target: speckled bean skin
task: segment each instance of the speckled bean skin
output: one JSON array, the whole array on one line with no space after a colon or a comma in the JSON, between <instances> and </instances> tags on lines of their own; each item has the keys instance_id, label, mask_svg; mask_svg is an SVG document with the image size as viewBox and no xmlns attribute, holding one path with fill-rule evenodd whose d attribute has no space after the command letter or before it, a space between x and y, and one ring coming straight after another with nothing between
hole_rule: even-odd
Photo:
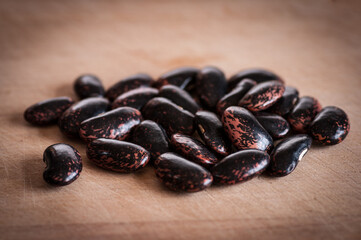
<instances>
[{"instance_id":1,"label":"speckled bean skin","mask_svg":"<svg viewBox=\"0 0 361 240\"><path fill-rule=\"evenodd\" d=\"M301 97L294 107L290 112L287 119L293 130L300 133L307 133L309 129L309 127L311 123L315 117L321 110L322 108L320 104L317 99L316 99L312 97L305 96L307 97Z\"/></svg>"},{"instance_id":2,"label":"speckled bean skin","mask_svg":"<svg viewBox=\"0 0 361 240\"><path fill-rule=\"evenodd\" d=\"M194 114L200 109L200 107L195 101L189 94L189 93L182 89L174 85L165 85L160 89L159 93L159 97L163 97L168 99L180 106L184 109Z\"/></svg>"},{"instance_id":3,"label":"speckled bean skin","mask_svg":"<svg viewBox=\"0 0 361 240\"><path fill-rule=\"evenodd\" d=\"M267 112L269 112L277 114L281 116L284 116L290 112L293 108L298 100L299 96L299 93L297 89L292 87L287 86L286 85L285 90L281 98L277 100L277 102L269 108L268 107Z\"/></svg>"},{"instance_id":4,"label":"speckled bean skin","mask_svg":"<svg viewBox=\"0 0 361 240\"><path fill-rule=\"evenodd\" d=\"M60 129L63 133L69 137L78 137L79 135L80 123L85 120L92 117L107 111L109 105L109 101L107 99L99 97L90 97L92 98L87 98L80 101L76 103L66 110L62 115L59 120L58 124Z\"/></svg>"},{"instance_id":5,"label":"speckled bean skin","mask_svg":"<svg viewBox=\"0 0 361 240\"><path fill-rule=\"evenodd\" d=\"M69 97L64 97L58 97L45 100L37 103L27 108L24 114L24 119L28 122L35 125L45 125L53 123L57 123L56 122L66 109L67 109L75 102Z\"/></svg>"},{"instance_id":6,"label":"speckled bean skin","mask_svg":"<svg viewBox=\"0 0 361 240\"><path fill-rule=\"evenodd\" d=\"M89 143L86 150L89 160L99 167L117 172L126 173L133 172L138 170L146 166L149 161L150 157L149 152L142 147L132 143L110 139L99 138Z\"/></svg>"},{"instance_id":7,"label":"speckled bean skin","mask_svg":"<svg viewBox=\"0 0 361 240\"><path fill-rule=\"evenodd\" d=\"M216 156L204 145L199 141L198 140L186 135L180 134L174 134L171 138L171 145L176 151L178 153L183 156L183 157L204 167L208 168L212 166L218 162L218 160Z\"/></svg>"},{"instance_id":8,"label":"speckled bean skin","mask_svg":"<svg viewBox=\"0 0 361 240\"><path fill-rule=\"evenodd\" d=\"M77 95L80 99L82 99L90 97L101 97L104 95L105 91L103 86L100 80L97 76L90 74L80 75L75 81L74 84L74 90Z\"/></svg>"},{"instance_id":9,"label":"speckled bean skin","mask_svg":"<svg viewBox=\"0 0 361 240\"><path fill-rule=\"evenodd\" d=\"M324 145L332 145L337 144L343 141L346 137L350 129L350 125L348 117L346 113L341 109L337 107L331 106L327 106L320 111L311 124L310 128L310 132L313 139L320 143Z\"/></svg>"},{"instance_id":10,"label":"speckled bean skin","mask_svg":"<svg viewBox=\"0 0 361 240\"><path fill-rule=\"evenodd\" d=\"M157 89L153 88L145 87L140 88L134 89L124 93L116 98L112 104L112 109L113 109L126 106L134 108L139 110L151 99L157 96L159 92Z\"/></svg>"},{"instance_id":11,"label":"speckled bean skin","mask_svg":"<svg viewBox=\"0 0 361 240\"><path fill-rule=\"evenodd\" d=\"M105 95L110 101L114 101L118 96L128 91L141 87L150 87L154 82L154 81L150 75L142 73L138 73L140 74L135 74L121 80L112 86L107 90Z\"/></svg>"},{"instance_id":12,"label":"speckled bean skin","mask_svg":"<svg viewBox=\"0 0 361 240\"><path fill-rule=\"evenodd\" d=\"M244 108L232 106L226 109L223 115L222 120L223 125L225 130L232 142L235 147L240 150L247 149L258 149L264 151L270 150L273 146L273 142L272 138L269 134L256 119L251 112Z\"/></svg>"},{"instance_id":13,"label":"speckled bean skin","mask_svg":"<svg viewBox=\"0 0 361 240\"><path fill-rule=\"evenodd\" d=\"M202 69L199 73L196 80L197 93L201 103L208 109L215 109L218 102L227 92L227 82L223 72L219 69L215 67L209 66Z\"/></svg>"},{"instance_id":14,"label":"speckled bean skin","mask_svg":"<svg viewBox=\"0 0 361 240\"><path fill-rule=\"evenodd\" d=\"M148 119L156 122L162 126L170 137L173 133L182 133L187 135L191 135L194 131L193 124L194 115L191 113L183 109L166 98L157 97L152 99L146 104L142 110L142 113L145 119Z\"/></svg>"},{"instance_id":15,"label":"speckled bean skin","mask_svg":"<svg viewBox=\"0 0 361 240\"><path fill-rule=\"evenodd\" d=\"M175 69L165 73L161 75L157 81L155 82L154 87L159 88L160 88L165 85L174 85L179 87L182 89L187 89L193 86L194 86L195 80L199 70L198 68L190 67L182 67Z\"/></svg>"},{"instance_id":16,"label":"speckled bean skin","mask_svg":"<svg viewBox=\"0 0 361 240\"><path fill-rule=\"evenodd\" d=\"M285 90L285 86L281 82L277 81L269 81L262 83L258 84L249 90L245 96L241 99L238 105L246 108L250 110L255 112L264 110L270 107L275 104L278 99L281 98Z\"/></svg>"},{"instance_id":17,"label":"speckled bean skin","mask_svg":"<svg viewBox=\"0 0 361 240\"><path fill-rule=\"evenodd\" d=\"M224 130L222 123L218 118L217 115L212 112L206 111L198 111L195 116L194 123L195 127L197 130L198 134L206 145L213 151L218 154L224 156L230 154L231 150L231 144Z\"/></svg>"},{"instance_id":18,"label":"speckled bean skin","mask_svg":"<svg viewBox=\"0 0 361 240\"><path fill-rule=\"evenodd\" d=\"M86 120L81 123L80 128L79 135L83 140L88 142L98 138L104 138L121 140L125 140L129 136L132 129L139 124L142 120L142 116L140 112L136 109L129 107L121 107L97 116L90 118Z\"/></svg>"},{"instance_id":19,"label":"speckled bean skin","mask_svg":"<svg viewBox=\"0 0 361 240\"><path fill-rule=\"evenodd\" d=\"M248 79L243 79L242 81L238 83L234 89L220 99L217 104L217 112L221 117L225 109L231 106L238 106L239 101L240 101L249 90L257 84L255 81Z\"/></svg>"},{"instance_id":20,"label":"speckled bean skin","mask_svg":"<svg viewBox=\"0 0 361 240\"><path fill-rule=\"evenodd\" d=\"M244 79L251 79L257 82L258 83L275 80L279 81L283 83L283 81L281 77L270 71L265 69L253 68L254 69L249 69L243 70L237 73L230 78L229 81L228 86L229 84L229 89L232 90L238 83Z\"/></svg>"},{"instance_id":21,"label":"speckled bean skin","mask_svg":"<svg viewBox=\"0 0 361 240\"><path fill-rule=\"evenodd\" d=\"M173 153L164 153L158 157L154 164L156 176L158 177L165 186L174 191L189 192L197 192L203 190L211 185L213 178L210 172L201 166L189 161L178 155Z\"/></svg>"},{"instance_id":22,"label":"speckled bean skin","mask_svg":"<svg viewBox=\"0 0 361 240\"><path fill-rule=\"evenodd\" d=\"M270 175L280 177L285 176L291 173L296 167L298 163L302 159L311 146L312 142L312 138L305 134L298 134L285 139L280 142L273 150L270 157L270 163L267 171Z\"/></svg>"},{"instance_id":23,"label":"speckled bean skin","mask_svg":"<svg viewBox=\"0 0 361 240\"><path fill-rule=\"evenodd\" d=\"M252 178L261 174L267 167L270 161L270 158L268 154L262 151L253 149L239 151L230 155L226 157L214 166L211 170L211 172L214 178L214 182L221 184L226 184L230 185L246 181Z\"/></svg>"},{"instance_id":24,"label":"speckled bean skin","mask_svg":"<svg viewBox=\"0 0 361 240\"><path fill-rule=\"evenodd\" d=\"M46 182L50 184L58 186L62 186L67 185L75 181L79 176L82 169L82 160L80 155L78 151L74 148L67 144L59 143L50 146L45 149L43 156L43 160L46 164L46 167L43 173L43 177Z\"/></svg>"},{"instance_id":25,"label":"speckled bean skin","mask_svg":"<svg viewBox=\"0 0 361 240\"><path fill-rule=\"evenodd\" d=\"M162 154L170 151L169 147L169 140L164 129L160 125L153 121L149 120L145 120L135 127L131 134L131 140L132 142L145 148L151 155L153 161Z\"/></svg>"},{"instance_id":26,"label":"speckled bean skin","mask_svg":"<svg viewBox=\"0 0 361 240\"><path fill-rule=\"evenodd\" d=\"M282 117L276 114L262 112L258 112L260 113L255 114L255 116L260 124L261 124L266 131L271 135L273 139L277 139L285 137L290 131L290 127L287 121Z\"/></svg>"}]
</instances>

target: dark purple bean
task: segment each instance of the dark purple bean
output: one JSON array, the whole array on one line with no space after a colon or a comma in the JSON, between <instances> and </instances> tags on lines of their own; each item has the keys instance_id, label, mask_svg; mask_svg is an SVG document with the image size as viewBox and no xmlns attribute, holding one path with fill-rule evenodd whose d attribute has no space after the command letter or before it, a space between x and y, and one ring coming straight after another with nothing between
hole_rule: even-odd
<instances>
[{"instance_id":1,"label":"dark purple bean","mask_svg":"<svg viewBox=\"0 0 361 240\"><path fill-rule=\"evenodd\" d=\"M216 114L206 111L198 111L195 116L194 122L195 127L199 135L206 145L212 150L218 154L224 156L230 154L231 150L231 145L225 132L222 123L218 118Z\"/></svg>"},{"instance_id":2,"label":"dark purple bean","mask_svg":"<svg viewBox=\"0 0 361 240\"><path fill-rule=\"evenodd\" d=\"M304 134L300 134L298 135L292 136L283 140L276 146L272 152L270 159L270 164L267 171L270 175L280 177L285 176L291 173L296 167L298 163L304 156L308 151L311 146L312 140L308 135Z\"/></svg>"},{"instance_id":3,"label":"dark purple bean","mask_svg":"<svg viewBox=\"0 0 361 240\"><path fill-rule=\"evenodd\" d=\"M285 91L280 99L278 99L276 103L269 108L268 107L267 112L271 112L277 114L281 116L284 116L292 110L298 100L299 93L297 89L292 87L286 86L285 89Z\"/></svg>"},{"instance_id":4,"label":"dark purple bean","mask_svg":"<svg viewBox=\"0 0 361 240\"><path fill-rule=\"evenodd\" d=\"M77 78L74 83L74 90L77 95L80 99L88 98L89 97L103 97L105 91L103 86L100 80L97 76L89 74L85 74L87 75L82 75Z\"/></svg>"},{"instance_id":5,"label":"dark purple bean","mask_svg":"<svg viewBox=\"0 0 361 240\"><path fill-rule=\"evenodd\" d=\"M37 125L45 125L53 123L57 123L56 122L66 109L67 109L75 102L69 97L56 97L58 98L53 98L42 101L35 104L27 108L24 113L24 117L26 121L32 124Z\"/></svg>"},{"instance_id":6,"label":"dark purple bean","mask_svg":"<svg viewBox=\"0 0 361 240\"><path fill-rule=\"evenodd\" d=\"M142 147L132 143L110 139L99 138L89 143L87 147L87 155L90 161L99 167L117 172L127 173L136 171L146 166L149 161L150 157L149 152Z\"/></svg>"},{"instance_id":7,"label":"dark purple bean","mask_svg":"<svg viewBox=\"0 0 361 240\"><path fill-rule=\"evenodd\" d=\"M285 86L281 82L277 81L269 81L262 83L258 84L249 90L247 94L239 101L239 106L244 107L254 112L264 110L275 104L278 99L281 98L285 90Z\"/></svg>"},{"instance_id":8,"label":"dark purple bean","mask_svg":"<svg viewBox=\"0 0 361 240\"><path fill-rule=\"evenodd\" d=\"M333 106L329 106L324 108L320 111L311 124L310 128L310 132L313 138L318 142L324 145L332 145L337 144L343 141L346 137L350 129L350 125L348 117L346 113L342 109Z\"/></svg>"},{"instance_id":9,"label":"dark purple bean","mask_svg":"<svg viewBox=\"0 0 361 240\"><path fill-rule=\"evenodd\" d=\"M272 138L277 139L285 137L289 132L290 131L290 127L287 121L282 117L276 114L261 112L254 114L258 121L263 127L272 137Z\"/></svg>"},{"instance_id":10,"label":"dark purple bean","mask_svg":"<svg viewBox=\"0 0 361 240\"><path fill-rule=\"evenodd\" d=\"M174 134L171 138L171 144L172 146L176 151L178 153L184 157L189 160L205 167L208 168L212 166L218 162L218 160L216 156L209 150L208 150L206 146L196 139L192 138L192 137L181 134Z\"/></svg>"},{"instance_id":11,"label":"dark purple bean","mask_svg":"<svg viewBox=\"0 0 361 240\"><path fill-rule=\"evenodd\" d=\"M153 81L152 77L147 74L139 73L140 74L135 74L128 77L119 81L108 89L105 94L107 98L111 101L115 100L118 96L128 91L141 87L149 87L153 84L154 80Z\"/></svg>"},{"instance_id":12,"label":"dark purple bean","mask_svg":"<svg viewBox=\"0 0 361 240\"><path fill-rule=\"evenodd\" d=\"M66 135L70 137L78 137L79 135L80 123L85 120L92 117L102 113L108 109L109 103L108 99L97 97L93 97L91 98L87 98L80 101L76 103L66 110L62 115L59 120L58 124L61 131Z\"/></svg>"},{"instance_id":13,"label":"dark purple bean","mask_svg":"<svg viewBox=\"0 0 361 240\"><path fill-rule=\"evenodd\" d=\"M242 81L238 83L236 87L230 92L224 96L218 101L217 106L217 112L221 117L224 111L224 110L231 106L238 106L239 101L240 101L249 90L257 84L255 81L248 79L243 79Z\"/></svg>"},{"instance_id":14,"label":"dark purple bean","mask_svg":"<svg viewBox=\"0 0 361 240\"><path fill-rule=\"evenodd\" d=\"M214 166L211 170L215 183L224 184L234 184L246 181L252 178L261 174L267 167L270 161L270 158L268 154L262 151L253 149L239 151L230 155L226 157Z\"/></svg>"},{"instance_id":15,"label":"dark purple bean","mask_svg":"<svg viewBox=\"0 0 361 240\"><path fill-rule=\"evenodd\" d=\"M240 150L247 149L258 149L263 151L267 151L271 149L273 145L273 141L272 138L266 130L262 126L253 115L253 114L246 109L245 108L232 106L226 109L223 115L222 120L224 128L232 142L235 147Z\"/></svg>"},{"instance_id":16,"label":"dark purple bean","mask_svg":"<svg viewBox=\"0 0 361 240\"><path fill-rule=\"evenodd\" d=\"M194 114L198 111L200 107L199 106L193 99L189 94L189 93L182 89L174 85L165 85L160 89L159 93L159 97L163 97L168 99L180 106L184 109Z\"/></svg>"},{"instance_id":17,"label":"dark purple bean","mask_svg":"<svg viewBox=\"0 0 361 240\"><path fill-rule=\"evenodd\" d=\"M175 133L182 133L187 135L191 135L194 131L193 126L193 121L194 115L191 113L183 109L169 100L165 98L158 97L150 100L144 107L142 111L144 118L147 119L152 120L160 124L166 131L169 136Z\"/></svg>"},{"instance_id":18,"label":"dark purple bean","mask_svg":"<svg viewBox=\"0 0 361 240\"><path fill-rule=\"evenodd\" d=\"M185 89L191 87L195 82L196 77L199 71L199 69L198 68L190 67L181 67L176 69L175 69L165 73L161 75L157 81L155 82L154 87L159 88L160 88L165 85L175 85L181 88L181 89Z\"/></svg>"},{"instance_id":19,"label":"dark purple bean","mask_svg":"<svg viewBox=\"0 0 361 240\"><path fill-rule=\"evenodd\" d=\"M142 116L140 112L136 109L129 107L121 107L102 114L88 119L82 122L80 126L80 130L79 134L81 138L85 141L91 141L98 138L104 138L121 140L125 140L129 136L132 129L139 124L142 120Z\"/></svg>"},{"instance_id":20,"label":"dark purple bean","mask_svg":"<svg viewBox=\"0 0 361 240\"><path fill-rule=\"evenodd\" d=\"M43 156L43 160L46 164L46 167L43 173L43 177L46 182L53 185L62 186L67 185L75 181L79 176L82 169L82 160L80 155L78 151L74 148L67 144L60 143L49 146L45 149Z\"/></svg>"},{"instance_id":21,"label":"dark purple bean","mask_svg":"<svg viewBox=\"0 0 361 240\"><path fill-rule=\"evenodd\" d=\"M321 110L322 108L318 100L312 97L306 97L301 97L294 107L288 115L288 120L293 130L297 132L303 133L307 133L309 129L309 127L311 123L315 117Z\"/></svg>"},{"instance_id":22,"label":"dark purple bean","mask_svg":"<svg viewBox=\"0 0 361 240\"><path fill-rule=\"evenodd\" d=\"M113 109L126 106L138 109L139 110L151 99L157 96L159 92L157 89L153 88L145 87L140 88L134 89L124 93L116 98L112 104L112 109Z\"/></svg>"},{"instance_id":23,"label":"dark purple bean","mask_svg":"<svg viewBox=\"0 0 361 240\"><path fill-rule=\"evenodd\" d=\"M206 107L210 109L215 109L218 102L226 93L227 89L227 82L223 72L219 68L209 66L202 69L199 73L197 77L196 83L198 96L202 104Z\"/></svg>"},{"instance_id":24,"label":"dark purple bean","mask_svg":"<svg viewBox=\"0 0 361 240\"><path fill-rule=\"evenodd\" d=\"M249 69L243 70L239 72L232 76L229 80L229 89L232 90L238 83L244 79L251 79L257 82L258 83L275 80L279 81L283 83L283 80L279 76L274 73L269 71L269 70L255 68L253 69Z\"/></svg>"},{"instance_id":25,"label":"dark purple bean","mask_svg":"<svg viewBox=\"0 0 361 240\"><path fill-rule=\"evenodd\" d=\"M132 136L132 142L139 145L143 147L150 152L153 160L154 160L162 154L168 152L170 152L169 147L168 138L166 134L164 129L157 123L150 120L145 120L135 127L131 134Z\"/></svg>"},{"instance_id":26,"label":"dark purple bean","mask_svg":"<svg viewBox=\"0 0 361 240\"><path fill-rule=\"evenodd\" d=\"M174 191L191 192L197 192L203 190L211 185L213 180L212 176L209 171L198 165L185 159L178 155L173 153L164 153L158 157L154 164L156 176L160 179L162 183L170 189Z\"/></svg>"}]
</instances>

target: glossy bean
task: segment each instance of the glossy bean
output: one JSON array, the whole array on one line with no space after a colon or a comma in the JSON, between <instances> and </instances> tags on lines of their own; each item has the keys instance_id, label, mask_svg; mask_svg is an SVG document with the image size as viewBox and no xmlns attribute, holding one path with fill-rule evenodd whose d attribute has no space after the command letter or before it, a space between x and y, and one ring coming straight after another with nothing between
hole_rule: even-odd
<instances>
[{"instance_id":1,"label":"glossy bean","mask_svg":"<svg viewBox=\"0 0 361 240\"><path fill-rule=\"evenodd\" d=\"M270 163L269 168L268 166L267 172L271 175L280 177L285 176L291 173L296 167L299 162L305 155L308 151L311 146L312 140L308 135L304 134L298 134L300 135L295 135L285 139L280 142L274 149L271 154Z\"/></svg>"},{"instance_id":2,"label":"glossy bean","mask_svg":"<svg viewBox=\"0 0 361 240\"><path fill-rule=\"evenodd\" d=\"M211 185L213 178L210 172L201 166L185 159L177 154L171 153L164 153L158 157L154 164L156 176L158 177L165 186L174 191L189 192L197 192L205 189Z\"/></svg>"},{"instance_id":3,"label":"glossy bean","mask_svg":"<svg viewBox=\"0 0 361 240\"><path fill-rule=\"evenodd\" d=\"M194 131L193 126L193 121L194 115L191 113L183 109L169 100L165 98L158 97L152 99L146 104L142 110L142 113L145 119L149 119L158 123L164 128L169 136L175 133L182 133L187 135L191 135Z\"/></svg>"},{"instance_id":4,"label":"glossy bean","mask_svg":"<svg viewBox=\"0 0 361 240\"><path fill-rule=\"evenodd\" d=\"M90 97L101 97L104 95L105 91L103 86L100 80L97 76L90 74L80 75L75 81L74 84L74 90L77 95L80 99L82 99Z\"/></svg>"},{"instance_id":5,"label":"glossy bean","mask_svg":"<svg viewBox=\"0 0 361 240\"><path fill-rule=\"evenodd\" d=\"M246 181L252 178L261 174L267 167L270 161L270 158L268 154L262 151L253 149L239 151L230 155L226 157L214 166L211 170L215 183L224 184L234 184Z\"/></svg>"},{"instance_id":6,"label":"glossy bean","mask_svg":"<svg viewBox=\"0 0 361 240\"><path fill-rule=\"evenodd\" d=\"M98 97L93 97L91 98L87 98L80 101L76 103L66 110L62 115L59 120L58 124L61 131L66 135L70 137L78 137L79 135L80 123L85 120L92 117L105 112L108 108L109 102L107 99Z\"/></svg>"},{"instance_id":7,"label":"glossy bean","mask_svg":"<svg viewBox=\"0 0 361 240\"><path fill-rule=\"evenodd\" d=\"M318 142L324 145L332 145L337 144L343 141L346 137L350 130L350 123L347 115L342 109L333 106L329 106L324 108L317 114L310 127L310 132L313 138Z\"/></svg>"},{"instance_id":8,"label":"glossy bean","mask_svg":"<svg viewBox=\"0 0 361 240\"><path fill-rule=\"evenodd\" d=\"M251 111L255 112L264 110L270 107L275 104L278 99L281 98L285 90L285 86L281 82L277 81L269 81L262 83L258 84L249 90L245 96L241 99L238 105L246 108Z\"/></svg>"},{"instance_id":9,"label":"glossy bean","mask_svg":"<svg viewBox=\"0 0 361 240\"><path fill-rule=\"evenodd\" d=\"M86 150L89 160L99 167L117 172L126 173L133 172L138 170L146 166L149 161L150 157L149 152L142 147L132 143L110 139L99 138L89 143Z\"/></svg>"},{"instance_id":10,"label":"glossy bean","mask_svg":"<svg viewBox=\"0 0 361 240\"><path fill-rule=\"evenodd\" d=\"M141 110L144 105L151 99L157 96L159 92L157 89L153 88L145 87L141 87L143 88L139 88L131 90L122 94L116 98L112 104L112 109L113 109L126 106Z\"/></svg>"},{"instance_id":11,"label":"glossy bean","mask_svg":"<svg viewBox=\"0 0 361 240\"><path fill-rule=\"evenodd\" d=\"M264 151L270 150L273 146L273 142L272 138L266 130L262 126L257 120L251 112L244 108L240 107L230 107L225 110L222 118L222 122L225 130L232 142L235 147L240 150L247 149L258 149Z\"/></svg>"},{"instance_id":12,"label":"glossy bean","mask_svg":"<svg viewBox=\"0 0 361 240\"><path fill-rule=\"evenodd\" d=\"M309 127L311 123L315 117L321 110L322 108L318 100L312 97L306 97L301 97L294 107L290 112L288 115L288 120L293 130L300 133L307 133L309 129Z\"/></svg>"},{"instance_id":13,"label":"glossy bean","mask_svg":"<svg viewBox=\"0 0 361 240\"><path fill-rule=\"evenodd\" d=\"M113 110L94 117L88 119L82 122L80 126L80 137L85 141L91 141L98 138L104 138L121 140L125 140L129 136L132 129L139 124L142 120L142 116L140 112L136 109L129 107L120 107Z\"/></svg>"},{"instance_id":14,"label":"glossy bean","mask_svg":"<svg viewBox=\"0 0 361 240\"><path fill-rule=\"evenodd\" d=\"M46 167L43 173L43 177L46 182L53 185L62 186L67 185L75 181L79 176L82 169L82 160L80 155L78 151L74 148L67 144L60 143L49 146L45 149L43 156L43 160L46 164Z\"/></svg>"},{"instance_id":15,"label":"glossy bean","mask_svg":"<svg viewBox=\"0 0 361 240\"><path fill-rule=\"evenodd\" d=\"M190 88L190 87L194 86L195 80L199 70L198 68L190 67L179 67L181 68L174 69L161 75L158 80L154 83L154 87L159 88L166 85L174 85L179 87L182 89Z\"/></svg>"},{"instance_id":16,"label":"glossy bean","mask_svg":"<svg viewBox=\"0 0 361 240\"><path fill-rule=\"evenodd\" d=\"M168 99L180 106L184 109L194 114L200 109L200 107L195 101L189 94L189 93L174 85L165 85L160 89L159 93L159 97L163 97Z\"/></svg>"},{"instance_id":17,"label":"glossy bean","mask_svg":"<svg viewBox=\"0 0 361 240\"><path fill-rule=\"evenodd\" d=\"M45 100L32 105L32 106L28 107L24 113L24 119L28 122L35 125L45 125L54 123L58 120L65 110L69 108L74 102L70 97L64 97L58 97Z\"/></svg>"},{"instance_id":18,"label":"glossy bean","mask_svg":"<svg viewBox=\"0 0 361 240\"><path fill-rule=\"evenodd\" d=\"M290 127L287 121L282 117L276 114L262 112L258 112L260 113L255 114L255 116L260 124L261 124L266 131L271 135L273 139L277 139L285 137L290 131Z\"/></svg>"},{"instance_id":19,"label":"glossy bean","mask_svg":"<svg viewBox=\"0 0 361 240\"><path fill-rule=\"evenodd\" d=\"M114 101L118 96L128 91L141 87L149 87L153 84L154 80L153 81L152 77L147 74L141 73L137 74L135 74L121 80L116 83L107 90L105 95L110 101Z\"/></svg>"}]
</instances>

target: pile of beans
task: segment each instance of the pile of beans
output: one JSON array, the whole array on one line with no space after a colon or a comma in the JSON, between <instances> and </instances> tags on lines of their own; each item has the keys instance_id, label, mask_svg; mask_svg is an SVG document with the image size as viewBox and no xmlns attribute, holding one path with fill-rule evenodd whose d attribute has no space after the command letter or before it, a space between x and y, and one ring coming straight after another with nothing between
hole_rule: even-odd
<instances>
[{"instance_id":1,"label":"pile of beans","mask_svg":"<svg viewBox=\"0 0 361 240\"><path fill-rule=\"evenodd\" d=\"M99 167L116 172L129 173L143 168L149 163L154 167L156 175L165 186L174 191L198 192L214 184L233 184L246 181L263 173L276 177L286 176L294 171L299 162L311 147L312 141L324 145L338 144L347 136L350 126L346 113L338 107L330 106L322 108L317 99L307 96L300 97L297 88L285 86L283 79L274 73L263 69L250 69L239 72L227 80L223 72L215 67L205 67L201 69L184 67L165 73L156 80L146 74L133 75L118 82L105 91L101 81L95 75L83 75L75 80L74 89L81 101L75 102L69 97L57 97L34 104L25 111L24 116L29 123L36 125L45 125L57 123L61 131L68 137L81 138L87 145L86 153L89 160ZM82 159L78 151L70 145L59 143L50 146L44 151L43 159L47 166L43 174L44 180L53 185L67 185L77 179L82 169Z\"/></svg>"}]
</instances>

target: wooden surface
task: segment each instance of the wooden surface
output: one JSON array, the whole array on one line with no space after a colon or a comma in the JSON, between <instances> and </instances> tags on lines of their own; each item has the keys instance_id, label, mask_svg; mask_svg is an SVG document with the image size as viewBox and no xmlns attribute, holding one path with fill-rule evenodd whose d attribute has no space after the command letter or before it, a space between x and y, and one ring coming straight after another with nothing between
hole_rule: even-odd
<instances>
[{"instance_id":1,"label":"wooden surface","mask_svg":"<svg viewBox=\"0 0 361 240\"><path fill-rule=\"evenodd\" d=\"M361 84L361 6L360 1L193 1L186 2L146 1L18 1L0 1L0 180L0 239L262 239L361 239L361 142L360 138L361 120L360 94ZM293 173L285 178L273 179L262 177L232 187L215 187L196 194L176 194L165 189L157 180L151 166L135 174L118 174L96 168L86 158L84 145L79 141L66 139L55 126L39 128L31 126L24 121L22 115L27 106L41 100L62 95L74 96L71 83L79 74L91 72L100 76L106 87L128 75L144 71L155 77L172 68L186 65L196 66L215 65L223 69L228 76L246 67L263 67L273 70L283 76L287 84L299 88L301 95L317 96L323 106L335 105L344 109L350 117L351 131L344 143L331 147L313 147ZM58 142L64 142L77 147L84 158L84 169L79 179L68 187L56 188L48 186L42 179L44 166L42 155L45 147Z\"/></svg>"}]
</instances>

